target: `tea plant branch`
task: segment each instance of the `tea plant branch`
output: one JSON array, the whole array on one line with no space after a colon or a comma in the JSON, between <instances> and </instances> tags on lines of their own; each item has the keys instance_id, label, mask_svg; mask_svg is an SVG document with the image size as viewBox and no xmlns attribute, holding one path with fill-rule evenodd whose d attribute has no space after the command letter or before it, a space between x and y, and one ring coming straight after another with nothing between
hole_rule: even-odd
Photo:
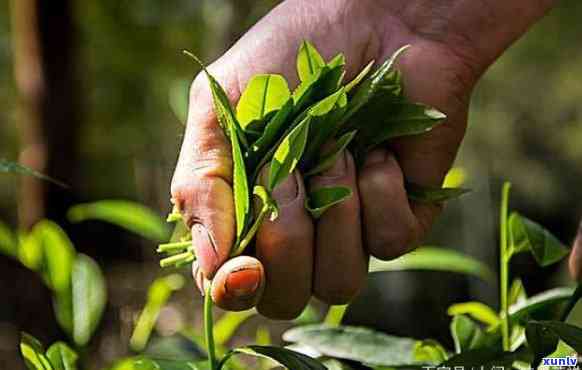
<instances>
[{"instance_id":1,"label":"tea plant branch","mask_svg":"<svg viewBox=\"0 0 582 370\"><path fill-rule=\"evenodd\" d=\"M211 293L211 284L209 284L205 291L204 304L204 323L205 339L207 348L208 358L208 365L210 370L216 369L218 364L216 355L216 351L215 347L213 329L213 316L212 311L213 305Z\"/></svg>"},{"instance_id":2,"label":"tea plant branch","mask_svg":"<svg viewBox=\"0 0 582 370\"><path fill-rule=\"evenodd\" d=\"M510 348L509 327L508 285L508 277L509 261L511 256L508 246L508 225L507 221L508 217L508 212L509 194L511 186L510 182L505 182L503 186L502 192L500 212L500 296L502 335L502 340L503 350L507 352Z\"/></svg>"}]
</instances>

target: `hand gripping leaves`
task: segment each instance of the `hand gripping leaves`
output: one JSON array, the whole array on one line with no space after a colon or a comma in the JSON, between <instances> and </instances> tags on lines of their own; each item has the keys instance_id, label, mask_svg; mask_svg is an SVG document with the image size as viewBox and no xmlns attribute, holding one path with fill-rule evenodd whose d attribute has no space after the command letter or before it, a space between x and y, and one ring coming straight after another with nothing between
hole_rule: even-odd
<instances>
[{"instance_id":1,"label":"hand gripping leaves","mask_svg":"<svg viewBox=\"0 0 582 370\"><path fill-rule=\"evenodd\" d=\"M389 59L372 72L374 62L370 62L352 81L344 82L345 57L340 53L327 63L311 43L304 41L299 48L297 67L300 84L292 93L284 77L274 74L256 75L250 80L236 107L232 107L223 89L198 58L187 52L202 68L208 79L213 96L214 108L220 124L231 143L233 162L233 183L236 218L236 241L231 250L231 256L240 255L254 240L255 235L265 217L277 218L278 209L276 202L270 194L298 167L307 178L329 169L344 149L351 149L360 164L370 150L396 137L422 134L429 131L445 119L445 115L435 109L416 103L409 102L404 96L401 75L394 67L396 60L408 47L402 47ZM167 256L161 262L161 266L182 266L196 259L188 231L182 224L179 210L175 209L168 219L179 223L170 243L161 245L157 251ZM320 217L326 210L351 196L351 190L343 187L321 188L309 195L305 206L315 219ZM426 189L414 184L408 184L410 195L415 201L440 202L461 195L464 189ZM264 166L268 166L267 186L255 185L259 172ZM321 148L328 142L332 143L325 152ZM251 197L256 197L259 202L253 202ZM253 212L252 205L260 208Z\"/></svg>"}]
</instances>

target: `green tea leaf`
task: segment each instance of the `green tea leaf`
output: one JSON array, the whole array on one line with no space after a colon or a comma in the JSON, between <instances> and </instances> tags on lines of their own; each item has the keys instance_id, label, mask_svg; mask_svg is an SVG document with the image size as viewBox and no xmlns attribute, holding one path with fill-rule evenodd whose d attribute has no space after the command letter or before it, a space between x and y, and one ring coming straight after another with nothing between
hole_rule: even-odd
<instances>
[{"instance_id":1,"label":"green tea leaf","mask_svg":"<svg viewBox=\"0 0 582 370\"><path fill-rule=\"evenodd\" d=\"M450 326L451 334L453 338L456 353L461 353L469 350L478 348L482 346L485 339L482 329L471 319L464 315L458 315L453 318Z\"/></svg>"},{"instance_id":2,"label":"green tea leaf","mask_svg":"<svg viewBox=\"0 0 582 370\"><path fill-rule=\"evenodd\" d=\"M436 247L424 246L391 261L383 261L373 258L371 260L369 272L420 270L447 271L465 274L475 276L487 282L495 282L495 274L486 265L471 257L454 250Z\"/></svg>"},{"instance_id":3,"label":"green tea leaf","mask_svg":"<svg viewBox=\"0 0 582 370\"><path fill-rule=\"evenodd\" d=\"M567 305L564 310L561 317L561 321L566 321L566 320L576 305L582 298L582 283L579 283L576 289L569 300Z\"/></svg>"},{"instance_id":4,"label":"green tea leaf","mask_svg":"<svg viewBox=\"0 0 582 370\"><path fill-rule=\"evenodd\" d=\"M227 353L218 366L218 370L222 369L232 356L239 354L243 354L261 358L269 359L280 365L292 370L324 370L327 368L318 361L312 358L297 352L285 348L265 346L258 346L254 345L244 347L236 348Z\"/></svg>"},{"instance_id":5,"label":"green tea leaf","mask_svg":"<svg viewBox=\"0 0 582 370\"><path fill-rule=\"evenodd\" d=\"M362 113L354 116L353 120L366 123L361 125L355 143L358 153L364 153L377 146L391 139L404 136L419 135L430 131L435 127L443 122L446 116L437 110L418 103L410 103L402 101L394 103L384 103L381 105L376 105L362 110Z\"/></svg>"},{"instance_id":6,"label":"green tea leaf","mask_svg":"<svg viewBox=\"0 0 582 370\"><path fill-rule=\"evenodd\" d=\"M77 362L79 357L76 352L72 349L65 343L61 342L57 342L50 346L46 353L47 358L51 363L54 369L55 370L77 370Z\"/></svg>"},{"instance_id":7,"label":"green tea leaf","mask_svg":"<svg viewBox=\"0 0 582 370\"><path fill-rule=\"evenodd\" d=\"M265 74L261 75L257 75L252 78L241 96L236 109L236 116L242 128L245 129L253 122L262 120L270 113L278 110L290 99L291 95L289 88L286 81L282 76L274 74Z\"/></svg>"},{"instance_id":8,"label":"green tea leaf","mask_svg":"<svg viewBox=\"0 0 582 370\"><path fill-rule=\"evenodd\" d=\"M260 158L262 158L277 141L280 136L285 130L285 125L293 110L293 100L289 99L273 117L268 121L262 134L252 145L248 155L248 163L252 166L257 163Z\"/></svg>"},{"instance_id":9,"label":"green tea leaf","mask_svg":"<svg viewBox=\"0 0 582 370\"><path fill-rule=\"evenodd\" d=\"M548 290L533 296L522 302L510 306L509 310L510 316L509 315L510 322L517 323L525 321L534 315L539 318L539 313L552 307L569 301L575 289L569 288L561 288L556 288Z\"/></svg>"},{"instance_id":10,"label":"green tea leaf","mask_svg":"<svg viewBox=\"0 0 582 370\"><path fill-rule=\"evenodd\" d=\"M130 340L130 346L133 351L141 352L146 346L161 310L168 300L173 292L179 290L183 287L185 282L183 277L178 274L173 274L156 279L150 286L148 292L148 298L144 308L140 314Z\"/></svg>"},{"instance_id":11,"label":"green tea leaf","mask_svg":"<svg viewBox=\"0 0 582 370\"><path fill-rule=\"evenodd\" d=\"M534 359L532 364L534 369L538 368L543 358L555 351L558 345L559 339L558 335L537 322L529 322L526 327L525 331L528 345L534 353Z\"/></svg>"},{"instance_id":12,"label":"green tea leaf","mask_svg":"<svg viewBox=\"0 0 582 370\"><path fill-rule=\"evenodd\" d=\"M353 368L342 362L334 359L325 359L321 360L323 365L329 370L353 370Z\"/></svg>"},{"instance_id":13,"label":"green tea leaf","mask_svg":"<svg viewBox=\"0 0 582 370\"><path fill-rule=\"evenodd\" d=\"M437 365L445 361L449 356L449 355L445 349L438 341L429 339L416 342L414 349L414 357L417 362L425 364Z\"/></svg>"},{"instance_id":14,"label":"green tea leaf","mask_svg":"<svg viewBox=\"0 0 582 370\"><path fill-rule=\"evenodd\" d=\"M312 76L322 69L322 67L326 64L324 60L317 50L314 45L307 41L303 41L299 49L297 60L297 70L300 81L304 81Z\"/></svg>"},{"instance_id":15,"label":"green tea leaf","mask_svg":"<svg viewBox=\"0 0 582 370\"><path fill-rule=\"evenodd\" d=\"M408 365L416 363L414 356L415 340L406 338L391 336L365 328L345 326L331 327L324 325L311 325L289 329L283 336L284 341L302 344L312 348L324 355L341 359L351 360L373 365L393 366Z\"/></svg>"},{"instance_id":16,"label":"green tea leaf","mask_svg":"<svg viewBox=\"0 0 582 370\"><path fill-rule=\"evenodd\" d=\"M458 354L450 358L439 366L439 368L458 368L486 370L498 370L500 367L510 369L515 361L531 362L531 357L528 351L505 352L501 351L497 346L491 346L493 347L475 349Z\"/></svg>"},{"instance_id":17,"label":"green tea leaf","mask_svg":"<svg viewBox=\"0 0 582 370\"><path fill-rule=\"evenodd\" d=\"M62 182L52 178L24 165L1 158L0 159L0 172L21 174L34 177L45 181L50 182L63 188L69 188L69 186Z\"/></svg>"},{"instance_id":18,"label":"green tea leaf","mask_svg":"<svg viewBox=\"0 0 582 370\"><path fill-rule=\"evenodd\" d=\"M528 326L539 326L550 332L554 334L571 347L578 353L582 353L582 328L569 324L558 321L532 321L528 323Z\"/></svg>"},{"instance_id":19,"label":"green tea leaf","mask_svg":"<svg viewBox=\"0 0 582 370\"><path fill-rule=\"evenodd\" d=\"M346 121L351 119L361 108L368 105L372 99L379 98L385 102L391 101L383 98L391 96L400 100L401 96L401 85L399 73L394 71L393 66L398 58L409 46L407 45L399 49L387 60L370 76L360 83L349 103L347 112L344 117ZM345 129L348 131L358 127L352 126L359 123L354 122ZM361 125L365 122L359 122Z\"/></svg>"},{"instance_id":20,"label":"green tea leaf","mask_svg":"<svg viewBox=\"0 0 582 370\"><path fill-rule=\"evenodd\" d=\"M352 196L352 190L348 187L338 186L336 187L323 187L309 193L308 197L306 200L306 208L310 213L313 218L318 219L329 209L333 206L342 202Z\"/></svg>"},{"instance_id":21,"label":"green tea leaf","mask_svg":"<svg viewBox=\"0 0 582 370\"><path fill-rule=\"evenodd\" d=\"M242 323L251 317L257 314L256 310L253 309L244 311L236 312L227 312L216 321L213 328L215 343L219 345L225 345L233 336Z\"/></svg>"},{"instance_id":22,"label":"green tea leaf","mask_svg":"<svg viewBox=\"0 0 582 370\"><path fill-rule=\"evenodd\" d=\"M76 255L76 251L71 241L63 230L56 223L47 220L43 220L35 226L32 232L35 233L42 246L44 258L44 269L46 273L46 277L49 287L57 292L63 292L69 290L71 286L71 279L73 267Z\"/></svg>"},{"instance_id":23,"label":"green tea leaf","mask_svg":"<svg viewBox=\"0 0 582 370\"><path fill-rule=\"evenodd\" d=\"M521 279L517 278L513 280L513 281L510 287L508 297L508 305L520 304L526 301L527 297L523 283Z\"/></svg>"},{"instance_id":24,"label":"green tea leaf","mask_svg":"<svg viewBox=\"0 0 582 370\"><path fill-rule=\"evenodd\" d=\"M72 282L73 322L73 339L77 345L82 346L87 344L98 325L105 308L106 300L106 286L105 279L97 263L88 256L79 253L73 267Z\"/></svg>"},{"instance_id":25,"label":"green tea leaf","mask_svg":"<svg viewBox=\"0 0 582 370\"><path fill-rule=\"evenodd\" d=\"M33 271L38 271L41 269L43 262L43 255L42 242L38 233L34 233L34 227L31 232L27 234L23 234L19 236L18 257L19 261L26 267Z\"/></svg>"},{"instance_id":26,"label":"green tea leaf","mask_svg":"<svg viewBox=\"0 0 582 370\"><path fill-rule=\"evenodd\" d=\"M336 327L340 325L348 309L349 305L331 305L324 319L323 323L331 327Z\"/></svg>"},{"instance_id":27,"label":"green tea leaf","mask_svg":"<svg viewBox=\"0 0 582 370\"><path fill-rule=\"evenodd\" d=\"M311 117L308 116L285 137L279 145L275 152L270 166L268 186L267 188L270 192L289 177L288 176L293 172L302 156L305 148Z\"/></svg>"},{"instance_id":28,"label":"green tea leaf","mask_svg":"<svg viewBox=\"0 0 582 370\"><path fill-rule=\"evenodd\" d=\"M168 360L166 359L153 359L142 356L135 357L127 358L116 363L110 370L210 370L205 361Z\"/></svg>"},{"instance_id":29,"label":"green tea leaf","mask_svg":"<svg viewBox=\"0 0 582 370\"><path fill-rule=\"evenodd\" d=\"M537 223L515 212L513 212L509 219L509 229L511 244L513 249L513 253L518 253L528 251L532 253L537 263L543 267L550 265L559 261L569 254L569 250L562 243L547 230Z\"/></svg>"},{"instance_id":30,"label":"green tea leaf","mask_svg":"<svg viewBox=\"0 0 582 370\"><path fill-rule=\"evenodd\" d=\"M490 307L485 304L480 302L472 301L473 302L468 302L453 304L448 308L447 313L451 316L463 315L467 315L489 326L499 325L501 321L496 312Z\"/></svg>"},{"instance_id":31,"label":"green tea leaf","mask_svg":"<svg viewBox=\"0 0 582 370\"><path fill-rule=\"evenodd\" d=\"M18 252L18 246L16 238L11 230L4 223L0 222L0 253L12 257L16 257Z\"/></svg>"},{"instance_id":32,"label":"green tea leaf","mask_svg":"<svg viewBox=\"0 0 582 370\"><path fill-rule=\"evenodd\" d=\"M80 204L71 207L68 212L68 217L70 221L76 223L91 220L97 220L107 222L115 225L135 233L147 239L159 242L169 239L169 230L167 224L157 213L141 204L125 200L102 200L96 202Z\"/></svg>"},{"instance_id":33,"label":"green tea leaf","mask_svg":"<svg viewBox=\"0 0 582 370\"><path fill-rule=\"evenodd\" d=\"M312 117L312 121L310 127L309 139L302 162L302 168L310 168L321 150L324 144L333 138L339 129L341 124L341 118L345 111L347 104L347 96L342 88L333 94L325 98L317 103L308 110L307 114Z\"/></svg>"},{"instance_id":34,"label":"green tea leaf","mask_svg":"<svg viewBox=\"0 0 582 370\"><path fill-rule=\"evenodd\" d=\"M24 359L26 366L29 370L54 370L51 364L45 354L44 349L42 345L37 339L32 336L28 334L23 332L21 334L20 351Z\"/></svg>"},{"instance_id":35,"label":"green tea leaf","mask_svg":"<svg viewBox=\"0 0 582 370\"><path fill-rule=\"evenodd\" d=\"M318 161L318 163L304 174L306 177L315 175L326 171L332 167L338 159L340 154L344 151L353 139L356 134L356 131L351 131L341 136L334 144L327 153L324 154Z\"/></svg>"},{"instance_id":36,"label":"green tea leaf","mask_svg":"<svg viewBox=\"0 0 582 370\"><path fill-rule=\"evenodd\" d=\"M225 91L215 78L211 75L202 61L193 54L187 51L183 52L191 58L201 67L209 82L209 84L213 98L214 109L218 120L226 135L231 137L238 136L241 145L247 148L249 147L244 132L236 118L235 114L230 101Z\"/></svg>"},{"instance_id":37,"label":"green tea leaf","mask_svg":"<svg viewBox=\"0 0 582 370\"><path fill-rule=\"evenodd\" d=\"M459 197L469 192L469 189L461 188L435 188L427 187L407 182L405 186L407 191L408 198L414 201L425 203L439 203L458 198Z\"/></svg>"},{"instance_id":38,"label":"green tea leaf","mask_svg":"<svg viewBox=\"0 0 582 370\"><path fill-rule=\"evenodd\" d=\"M364 78L366 78L372 69L376 61L372 60L360 72L356 77L345 86L345 89L346 93L350 93L349 92L360 84Z\"/></svg>"}]
</instances>

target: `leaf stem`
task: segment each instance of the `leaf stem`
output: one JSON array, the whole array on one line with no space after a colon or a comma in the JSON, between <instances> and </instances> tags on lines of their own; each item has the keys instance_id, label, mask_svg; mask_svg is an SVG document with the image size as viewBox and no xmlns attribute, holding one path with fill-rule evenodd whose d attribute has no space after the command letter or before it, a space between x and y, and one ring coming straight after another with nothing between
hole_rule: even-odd
<instances>
[{"instance_id":1,"label":"leaf stem","mask_svg":"<svg viewBox=\"0 0 582 370\"><path fill-rule=\"evenodd\" d=\"M163 267L175 266L178 267L191 262L195 260L195 255L191 250L181 253L165 258L160 261L160 266Z\"/></svg>"},{"instance_id":2,"label":"leaf stem","mask_svg":"<svg viewBox=\"0 0 582 370\"><path fill-rule=\"evenodd\" d=\"M209 284L205 291L204 304L204 321L205 339L207 348L208 356L208 361L209 369L213 370L217 369L217 362L215 346L213 331L213 317L212 310L213 304L211 294L211 284Z\"/></svg>"},{"instance_id":3,"label":"leaf stem","mask_svg":"<svg viewBox=\"0 0 582 370\"><path fill-rule=\"evenodd\" d=\"M504 351L510 351L509 330L509 319L508 296L508 282L510 255L508 245L508 224L507 226L508 212L509 194L511 185L508 181L503 184L500 211L500 286L500 299L502 326L502 342Z\"/></svg>"},{"instance_id":4,"label":"leaf stem","mask_svg":"<svg viewBox=\"0 0 582 370\"><path fill-rule=\"evenodd\" d=\"M232 256L237 256L243 253L246 248L250 243L257 232L262 223L270 209L270 206L264 205L261 210L259 214L255 220L253 224L245 236L241 241L237 247L232 254Z\"/></svg>"},{"instance_id":5,"label":"leaf stem","mask_svg":"<svg viewBox=\"0 0 582 370\"><path fill-rule=\"evenodd\" d=\"M156 251L159 253L174 253L186 250L190 247L192 246L192 241L186 241L184 242L180 242L161 244L158 247Z\"/></svg>"}]
</instances>

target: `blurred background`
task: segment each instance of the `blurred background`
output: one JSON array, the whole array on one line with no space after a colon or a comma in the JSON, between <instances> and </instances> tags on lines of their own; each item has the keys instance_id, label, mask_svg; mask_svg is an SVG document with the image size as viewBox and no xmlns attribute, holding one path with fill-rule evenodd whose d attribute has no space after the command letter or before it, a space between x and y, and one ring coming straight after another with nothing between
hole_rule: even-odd
<instances>
[{"instance_id":1,"label":"blurred background","mask_svg":"<svg viewBox=\"0 0 582 370\"><path fill-rule=\"evenodd\" d=\"M128 199L143 203L162 215L169 211L169 185L184 129L180 119L189 82L197 69L180 51L190 49L207 61L213 60L279 1L215 0L134 1L13 0L0 3L0 157L23 163L71 185L67 190L32 178L0 175L0 220L13 228L27 229L45 217L56 221L68 232L78 250L95 258L105 271L110 297L99 334L90 345L91 369L108 364L128 351L127 343L135 317L144 304L147 287L160 274L154 244L105 223L68 224L65 211L75 203L105 199ZM556 9L498 60L478 85L473 99L468 134L456 164L466 170L472 194L450 204L430 235L429 243L465 251L496 268L498 199L502 180L513 182L512 206L550 229L567 245L572 241L582 207L582 92L581 1L561 1ZM347 322L372 326L390 333L419 337L436 337L448 343L446 306L459 300L480 299L496 305L496 287L457 275L427 272L378 273L348 312ZM64 338L53 317L50 295L39 278L9 258L0 256L0 369L23 369L16 349L21 329L49 343ZM200 299L190 281L162 314L158 334L171 333L175 325L199 325ZM514 263L514 272L523 276L527 292L532 294L557 283L568 283L564 265L540 270L525 256ZM255 317L244 326L268 325L279 331L287 325Z\"/></svg>"}]
</instances>

